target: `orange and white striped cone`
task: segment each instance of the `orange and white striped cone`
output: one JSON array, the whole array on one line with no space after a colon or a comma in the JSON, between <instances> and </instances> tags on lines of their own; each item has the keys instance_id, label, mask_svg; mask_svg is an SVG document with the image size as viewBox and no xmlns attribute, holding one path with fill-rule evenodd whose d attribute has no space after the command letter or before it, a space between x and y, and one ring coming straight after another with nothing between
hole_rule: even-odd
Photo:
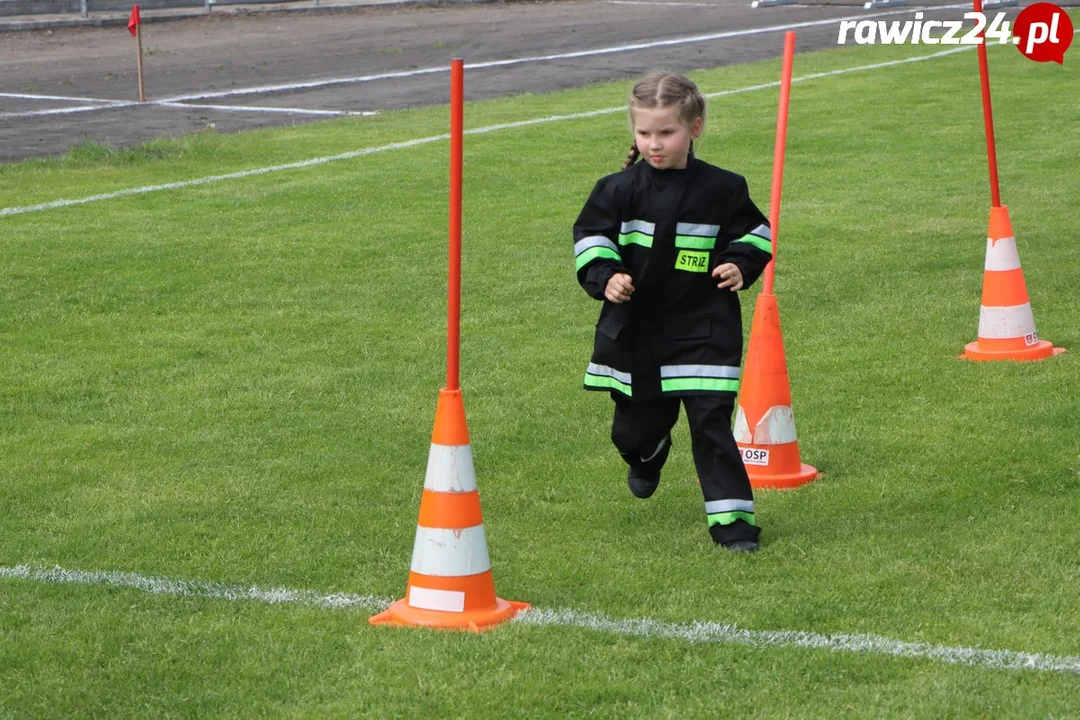
<instances>
[{"instance_id":1,"label":"orange and white striped cone","mask_svg":"<svg viewBox=\"0 0 1080 720\"><path fill-rule=\"evenodd\" d=\"M1031 361L1048 358L1066 351L1038 338L1007 206L991 207L991 211L984 268L984 276L977 341L966 345L962 358L978 361L1002 360Z\"/></svg>"},{"instance_id":2,"label":"orange and white striped cone","mask_svg":"<svg viewBox=\"0 0 1080 720\"><path fill-rule=\"evenodd\" d=\"M387 624L479 631L512 618L519 611L530 606L526 603L506 601L496 597L484 528L461 392L443 388L440 393L419 516L406 597L368 620L372 625Z\"/></svg>"},{"instance_id":3,"label":"orange and white striped cone","mask_svg":"<svg viewBox=\"0 0 1080 720\"><path fill-rule=\"evenodd\" d=\"M821 476L815 468L801 462L792 407L790 387L781 332L778 304L775 295L762 293L757 298L743 377L739 393L734 432L752 487L764 489L783 489L801 486Z\"/></svg>"}]
</instances>

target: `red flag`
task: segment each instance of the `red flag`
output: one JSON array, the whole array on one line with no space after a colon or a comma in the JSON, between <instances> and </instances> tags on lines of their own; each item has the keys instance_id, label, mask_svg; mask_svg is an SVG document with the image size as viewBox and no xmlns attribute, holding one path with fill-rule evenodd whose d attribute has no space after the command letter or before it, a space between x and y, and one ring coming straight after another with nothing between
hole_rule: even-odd
<instances>
[{"instance_id":1,"label":"red flag","mask_svg":"<svg viewBox=\"0 0 1080 720\"><path fill-rule=\"evenodd\" d=\"M139 5L135 4L132 9L127 27L132 36L136 36L136 29L140 22L140 18Z\"/></svg>"}]
</instances>

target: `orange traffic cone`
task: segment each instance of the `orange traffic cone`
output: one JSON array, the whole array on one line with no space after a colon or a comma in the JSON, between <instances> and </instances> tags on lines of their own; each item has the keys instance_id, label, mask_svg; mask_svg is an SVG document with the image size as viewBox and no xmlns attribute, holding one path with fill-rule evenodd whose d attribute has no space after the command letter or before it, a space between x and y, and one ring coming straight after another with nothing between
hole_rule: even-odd
<instances>
[{"instance_id":1,"label":"orange traffic cone","mask_svg":"<svg viewBox=\"0 0 1080 720\"><path fill-rule=\"evenodd\" d=\"M509 602L496 597L488 553L461 392L443 388L440 393L419 516L406 597L368 620L373 625L390 624L479 631L511 618L520 610L530 607L527 603Z\"/></svg>"},{"instance_id":2,"label":"orange traffic cone","mask_svg":"<svg viewBox=\"0 0 1080 720\"><path fill-rule=\"evenodd\" d=\"M1064 348L1054 348L1051 342L1039 340L1036 329L1007 206L994 206L991 211L984 269L984 277L977 342L967 344L961 357L977 361L1002 360L1029 361L1043 359L1065 352Z\"/></svg>"},{"instance_id":3,"label":"orange traffic cone","mask_svg":"<svg viewBox=\"0 0 1080 720\"><path fill-rule=\"evenodd\" d=\"M808 483L821 476L815 468L801 462L794 422L789 381L782 339L777 296L762 292L757 298L735 421L734 434L753 488L793 488Z\"/></svg>"}]
</instances>

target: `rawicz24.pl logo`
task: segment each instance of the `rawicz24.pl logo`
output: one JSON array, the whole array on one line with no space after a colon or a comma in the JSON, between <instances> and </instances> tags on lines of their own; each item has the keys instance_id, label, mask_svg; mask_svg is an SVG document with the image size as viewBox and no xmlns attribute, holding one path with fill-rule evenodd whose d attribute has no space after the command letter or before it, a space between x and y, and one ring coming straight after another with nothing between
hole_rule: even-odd
<instances>
[{"instance_id":1,"label":"rawicz24.pl logo","mask_svg":"<svg viewBox=\"0 0 1080 720\"><path fill-rule=\"evenodd\" d=\"M968 12L963 15L964 20L973 20L975 24L965 31L963 20L924 20L924 12L916 12L913 20L871 20L841 21L838 36L838 44L847 44L850 38L857 44L980 45L988 39L1003 44L1012 43L1028 58L1038 62L1052 61L1062 64L1064 54L1072 42L1074 33L1071 17L1059 7L1049 2L1040 2L1029 6L1020 12L1012 26L1003 12L998 12L988 24L986 16L980 12Z\"/></svg>"}]
</instances>

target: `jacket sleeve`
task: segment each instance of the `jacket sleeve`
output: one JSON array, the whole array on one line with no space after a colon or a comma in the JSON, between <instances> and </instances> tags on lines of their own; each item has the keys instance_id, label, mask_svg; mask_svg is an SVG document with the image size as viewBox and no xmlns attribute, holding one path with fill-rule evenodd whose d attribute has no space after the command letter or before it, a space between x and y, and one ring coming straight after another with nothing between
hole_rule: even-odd
<instances>
[{"instance_id":1,"label":"jacket sleeve","mask_svg":"<svg viewBox=\"0 0 1080 720\"><path fill-rule=\"evenodd\" d=\"M725 233L729 240L728 245L719 255L719 264L730 262L738 266L743 276L743 289L749 288L759 277L772 257L771 250L771 232L768 220L751 200L745 179L740 178L730 204L731 210Z\"/></svg>"},{"instance_id":2,"label":"jacket sleeve","mask_svg":"<svg viewBox=\"0 0 1080 720\"><path fill-rule=\"evenodd\" d=\"M617 199L611 183L606 178L598 181L573 227L575 266L578 281L587 294L598 300L603 300L607 283L615 272L627 272L622 260L617 242L620 224Z\"/></svg>"}]
</instances>

